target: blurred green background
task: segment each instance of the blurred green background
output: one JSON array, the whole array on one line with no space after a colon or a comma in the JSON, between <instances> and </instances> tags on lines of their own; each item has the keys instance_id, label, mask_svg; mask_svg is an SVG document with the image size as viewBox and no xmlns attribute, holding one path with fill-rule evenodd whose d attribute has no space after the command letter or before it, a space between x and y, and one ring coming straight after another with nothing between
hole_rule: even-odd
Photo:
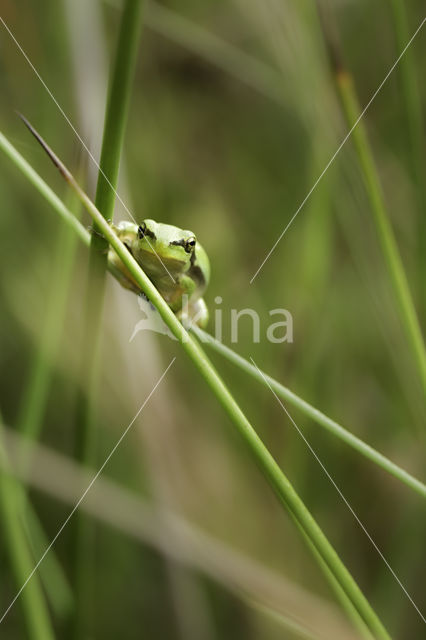
<instances>
[{"instance_id":1,"label":"blurred green background","mask_svg":"<svg viewBox=\"0 0 426 640\"><path fill-rule=\"evenodd\" d=\"M254 344L250 318L241 318L236 350L415 475L424 479L425 401L399 320L356 158L349 139L252 284L250 280L348 132L334 90L314 2L303 0L186 1L147 3L123 155L119 194L137 220L149 217L195 231L210 256L213 276L205 298L212 312L223 309L223 342L231 345L231 309L255 308L261 320L261 341ZM184 562L177 563L153 543L128 536L118 511L114 527L97 520L92 637L194 639L334 637L354 638L316 564L232 431L229 421L174 341L143 332L129 341L140 314L137 299L109 277L102 329L102 360L98 399L98 453L99 467L174 355L178 358L102 474L149 503L157 517L153 537L173 551L179 543L161 515L170 510L253 562L257 599L241 566L234 567L223 552L214 560L208 545L188 545ZM62 222L3 154L0 158L0 305L0 405L5 425L15 427L22 412L34 355L45 336L49 301L63 287L57 276L69 238ZM2 0L0 14L95 157L99 157L109 65L114 51L121 2ZM252 422L395 638L423 638L424 623L270 392L215 355L214 362ZM289 411L420 609L425 609L425 514L422 499L293 410ZM425 228L421 188L413 171L409 121L398 66L364 117L389 213L417 306L426 310L421 230ZM0 128L61 197L71 202L65 186L16 116L15 109L25 114L93 196L97 169L6 29L0 24ZM41 409L42 444L70 458L73 450L88 249L78 246L66 290L66 312L58 348L49 358L53 371L47 405ZM340 31L346 63L353 74L361 105L366 105L399 54L390 2L335 0L331 3ZM29 494L49 538L53 538L75 501L34 488ZM270 308L292 312L294 342L271 345L266 339ZM409 51L424 114L423 61L426 55L426 38L421 31ZM320 611L328 611L329 634L308 635L290 624L309 625L313 594ZM2 610L17 591L4 545L0 548ZM0 637L25 638L19 601L0 626ZM53 547L67 577L72 573L67 527ZM411 35L423 19L424 2L408 0L405 5ZM302 587L291 600L280 582L278 603L271 594L273 578ZM71 614L53 615L58 637L67 637ZM48 463L42 470L49 484L61 483ZM117 202L115 221L128 217ZM99 500L99 510L110 511L109 502Z\"/></svg>"}]
</instances>

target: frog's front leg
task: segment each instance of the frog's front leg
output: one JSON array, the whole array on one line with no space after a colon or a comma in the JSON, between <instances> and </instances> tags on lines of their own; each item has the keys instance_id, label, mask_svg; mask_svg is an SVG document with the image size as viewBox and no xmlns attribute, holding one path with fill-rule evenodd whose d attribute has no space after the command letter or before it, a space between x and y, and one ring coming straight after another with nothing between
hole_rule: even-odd
<instances>
[{"instance_id":1,"label":"frog's front leg","mask_svg":"<svg viewBox=\"0 0 426 640\"><path fill-rule=\"evenodd\" d=\"M91 236L95 236L97 238L104 240L106 244L105 245L101 252L103 254L108 254L110 248L108 240L105 238L104 234L95 227L95 225L90 225L89 227L88 225L88 230ZM111 221L107 221L113 229L114 229L114 225Z\"/></svg>"},{"instance_id":2,"label":"frog's front leg","mask_svg":"<svg viewBox=\"0 0 426 640\"><path fill-rule=\"evenodd\" d=\"M194 301L190 301L186 306L184 305L180 311L176 314L182 323L186 328L190 328L194 324L202 329L205 329L208 323L209 318L209 314L207 306L203 298L199 298Z\"/></svg>"},{"instance_id":3,"label":"frog's front leg","mask_svg":"<svg viewBox=\"0 0 426 640\"><path fill-rule=\"evenodd\" d=\"M108 259L109 269L123 287L132 291L138 294L142 291L126 267L113 248L109 246ZM111 220L109 223L111 227L126 247L131 254L131 236L132 230L127 229L132 225L128 224L125 228L121 222L117 227ZM98 233L95 229L93 233Z\"/></svg>"},{"instance_id":4,"label":"frog's front leg","mask_svg":"<svg viewBox=\"0 0 426 640\"><path fill-rule=\"evenodd\" d=\"M134 280L132 276L114 250L110 248L108 254L108 266L110 271L122 286L127 289L132 291L137 294L141 293L141 290L137 283Z\"/></svg>"},{"instance_id":5,"label":"frog's front leg","mask_svg":"<svg viewBox=\"0 0 426 640\"><path fill-rule=\"evenodd\" d=\"M186 275L182 275L179 279L178 285L175 289L175 293L179 291L179 296L174 302L169 304L178 317L185 326L189 326L193 323L202 328L206 327L209 317L207 307L204 300L194 295L196 290L196 284L192 278Z\"/></svg>"},{"instance_id":6,"label":"frog's front leg","mask_svg":"<svg viewBox=\"0 0 426 640\"><path fill-rule=\"evenodd\" d=\"M195 290L196 286L192 278L185 275L181 275L176 279L175 277L174 282L171 281L170 276L165 277L161 284L158 282L158 289L172 310L177 313L186 305L188 305L189 301Z\"/></svg>"}]
</instances>

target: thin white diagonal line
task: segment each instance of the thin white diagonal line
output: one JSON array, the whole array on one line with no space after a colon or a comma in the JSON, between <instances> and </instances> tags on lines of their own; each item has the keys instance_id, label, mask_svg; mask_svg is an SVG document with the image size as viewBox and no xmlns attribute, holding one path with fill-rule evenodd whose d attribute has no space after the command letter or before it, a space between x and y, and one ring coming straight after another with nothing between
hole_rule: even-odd
<instances>
[{"instance_id":1,"label":"thin white diagonal line","mask_svg":"<svg viewBox=\"0 0 426 640\"><path fill-rule=\"evenodd\" d=\"M290 220L276 241L251 279L249 284L252 284L262 268L276 248L279 243L320 182L355 129L381 90L418 34L426 21L426 16L420 24L382 81L366 105L357 119L344 138L334 154L332 156L327 164Z\"/></svg>"},{"instance_id":2,"label":"thin white diagonal line","mask_svg":"<svg viewBox=\"0 0 426 640\"><path fill-rule=\"evenodd\" d=\"M308 441L305 436L291 416L279 397L275 392L264 375L250 355L252 362L278 402L316 460L319 464L326 475L357 522L381 558L396 581L402 590L425 624L426 624L426 619L391 566L366 528L334 480L317 454Z\"/></svg>"},{"instance_id":3,"label":"thin white diagonal line","mask_svg":"<svg viewBox=\"0 0 426 640\"><path fill-rule=\"evenodd\" d=\"M131 212L118 193L104 172L86 144L59 103L56 99L44 80L15 36L2 17L0 15L0 20L4 27L42 85L62 115L97 168L102 175L129 216L135 224L137 224L135 219ZM174 283L175 280L160 257L152 246L147 237L146 238L147 242L150 247Z\"/></svg>"},{"instance_id":4,"label":"thin white diagonal line","mask_svg":"<svg viewBox=\"0 0 426 640\"><path fill-rule=\"evenodd\" d=\"M159 385L162 381L177 357L173 358L166 369L158 380L145 400L105 460L81 496L52 540L15 596L3 614L0 619L0 625L21 594L60 535L74 514L97 479L124 438Z\"/></svg>"}]
</instances>

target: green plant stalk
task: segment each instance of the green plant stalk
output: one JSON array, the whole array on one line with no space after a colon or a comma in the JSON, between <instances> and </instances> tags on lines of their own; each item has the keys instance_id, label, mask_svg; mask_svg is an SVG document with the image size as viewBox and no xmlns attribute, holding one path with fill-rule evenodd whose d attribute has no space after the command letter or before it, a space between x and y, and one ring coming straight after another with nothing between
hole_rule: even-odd
<instances>
[{"instance_id":1,"label":"green plant stalk","mask_svg":"<svg viewBox=\"0 0 426 640\"><path fill-rule=\"evenodd\" d=\"M417 187L420 211L419 224L419 236L421 265L425 265L425 254L426 216L425 212L426 196L424 152L423 148L424 140L424 131L420 93L411 49L406 49L399 63L399 71L405 108L411 154L412 173ZM410 34L405 3L401 0L390 0L398 54L401 55L410 39Z\"/></svg>"},{"instance_id":2,"label":"green plant stalk","mask_svg":"<svg viewBox=\"0 0 426 640\"><path fill-rule=\"evenodd\" d=\"M34 187L42 194L46 201L50 204L82 242L88 246L90 242L90 236L88 232L50 188L46 184L28 163L14 148L0 132L0 146L5 153L24 174ZM68 607L70 602L71 594L59 563L53 551L46 560L46 566L41 571L41 578L49 583L46 587L54 609L60 616ZM48 544L47 540L38 518L30 503L26 500L24 491L22 491L23 498L21 502L28 518L28 525L31 530L31 545L33 549L33 554L38 557L44 551Z\"/></svg>"},{"instance_id":3,"label":"green plant stalk","mask_svg":"<svg viewBox=\"0 0 426 640\"><path fill-rule=\"evenodd\" d=\"M88 497L80 506L96 521L133 540L153 548L166 558L182 563L186 568L195 569L240 597L248 606L261 607L264 611L283 619L290 611L299 621L306 620L312 624L311 616L315 617L323 611L323 606L328 607L328 619L333 628L331 635L335 640L348 637L349 626L341 624L333 605L327 600L320 597L321 603L310 590L301 590L290 581L281 578L261 564L249 560L225 544L200 532L186 521L167 509L160 518L154 505L148 504L121 486L106 478L99 477ZM95 472L82 469L70 459L40 444L36 444L34 460L28 480L34 490L73 507L81 495L82 488L87 487ZM15 460L20 443L18 436L4 425L5 442L11 460ZM51 481L55 476L55 469L63 469L62 480L59 484ZM324 621L317 630L322 640L328 624ZM169 537L161 536L166 520L171 528ZM123 518L117 519L115 515L117 504L122 509ZM291 610L291 602L296 598L299 604L295 610ZM14 468L17 477L24 477L19 467ZM301 605L307 598L306 607ZM336 626L341 630L338 637Z\"/></svg>"},{"instance_id":4,"label":"green plant stalk","mask_svg":"<svg viewBox=\"0 0 426 640\"><path fill-rule=\"evenodd\" d=\"M49 552L45 557L38 570L40 574L40 578L53 614L61 621L69 615L74 605L74 600L69 580L59 559L53 548ZM33 507L27 496L25 488L21 486L21 495L17 494L21 500L25 518L24 524L26 531L28 541L35 564L40 558L49 546L50 542L39 518L37 513Z\"/></svg>"},{"instance_id":5,"label":"green plant stalk","mask_svg":"<svg viewBox=\"0 0 426 640\"><path fill-rule=\"evenodd\" d=\"M426 396L426 349L420 325L400 254L386 208L384 196L366 131L352 77L344 65L338 31L333 21L333 14L321 1L317 0L317 11L333 77L335 82L343 113L349 128L362 173L367 194L373 215L373 219L386 266L391 282L401 322L417 368L422 388Z\"/></svg>"},{"instance_id":6,"label":"green plant stalk","mask_svg":"<svg viewBox=\"0 0 426 640\"><path fill-rule=\"evenodd\" d=\"M390 640L390 636L351 575L302 501L245 416L197 342L191 338L147 276L101 214L50 149L49 154L63 176L75 191L82 203L141 289L157 309L160 315L200 373L233 423L254 460L278 497L279 501L285 506L296 523L304 532L329 570L370 630L375 638ZM7 153L13 161L18 160L17 164L22 170L25 166L19 159L17 152L10 153L10 142ZM40 179L37 183L44 194L48 185L42 186ZM0 147L3 147L4 136L0 135Z\"/></svg>"},{"instance_id":7,"label":"green plant stalk","mask_svg":"<svg viewBox=\"0 0 426 640\"><path fill-rule=\"evenodd\" d=\"M421 210L424 214L425 194L425 172L423 145L424 133L421 98L415 70L413 57L411 49L407 49L398 64L402 88L402 96L404 100L408 129L408 134L411 150L411 160L413 176L416 181L419 194ZM408 26L407 11L403 0L390 0L391 10L398 54L401 55L410 39L411 34ZM421 220L426 217L422 215Z\"/></svg>"},{"instance_id":8,"label":"green plant stalk","mask_svg":"<svg viewBox=\"0 0 426 640\"><path fill-rule=\"evenodd\" d=\"M404 483L408 487L413 489L421 496L426 497L426 486L420 481L371 447L349 431L301 398L270 376L259 370L241 356L197 327L192 327L192 331L196 333L200 340L224 356L263 384L267 381L279 397L287 401L311 419L328 430L333 435L341 439L360 453ZM73 216L47 184L40 177L0 132L0 146L14 163L61 217L65 223L70 225L75 231L86 246L90 245L90 233Z\"/></svg>"},{"instance_id":9,"label":"green plant stalk","mask_svg":"<svg viewBox=\"0 0 426 640\"><path fill-rule=\"evenodd\" d=\"M197 342L192 339L149 279L110 226L63 165L59 164L60 171L79 196L83 205L97 224L109 243L123 262L138 285L157 309L160 315L175 336L181 343L183 348L231 419L256 462L276 493L282 503L305 533L363 619L377 638L389 638L389 635L350 574L298 495L249 422Z\"/></svg>"},{"instance_id":10,"label":"green plant stalk","mask_svg":"<svg viewBox=\"0 0 426 640\"><path fill-rule=\"evenodd\" d=\"M77 235L86 246L90 246L90 234L81 223L65 205L57 195L46 183L33 168L8 140L0 130L0 148L4 153L23 174L26 178L36 189L51 206L62 219Z\"/></svg>"},{"instance_id":11,"label":"green plant stalk","mask_svg":"<svg viewBox=\"0 0 426 640\"><path fill-rule=\"evenodd\" d=\"M283 505L287 507L294 520L299 524L348 597L377 638L386 638L390 637L352 577L298 495L249 422L201 348L189 335L133 257L108 224L101 220L101 215L82 192L87 209L99 226L102 232L142 290L157 309L160 315L175 336L181 343L183 348L231 419L256 462L278 496Z\"/></svg>"},{"instance_id":12,"label":"green plant stalk","mask_svg":"<svg viewBox=\"0 0 426 640\"><path fill-rule=\"evenodd\" d=\"M34 562L29 548L26 534L21 521L21 501L19 497L22 488L10 473L7 456L3 447L2 436L2 424L0 424L0 508L1 520L8 557L14 576L17 589L21 589L34 568ZM33 575L20 595L21 604L28 637L32 640L54 640L54 634L38 575ZM2 612L1 624L6 612Z\"/></svg>"},{"instance_id":13,"label":"green plant stalk","mask_svg":"<svg viewBox=\"0 0 426 640\"><path fill-rule=\"evenodd\" d=\"M360 453L372 462L395 477L426 499L426 485L397 465L332 419L327 416L270 376L258 369L248 361L234 351L199 328L194 326L190 329L200 340L225 357L251 376L268 389L268 383L278 396L301 411L305 415Z\"/></svg>"},{"instance_id":14,"label":"green plant stalk","mask_svg":"<svg viewBox=\"0 0 426 640\"><path fill-rule=\"evenodd\" d=\"M303 529L299 526L299 530L307 545L315 557L327 579L331 588L346 614L360 634L365 640L374 640L375 637L355 606L353 602L342 588L340 583L336 579L334 574L326 564L308 537Z\"/></svg>"},{"instance_id":15,"label":"green plant stalk","mask_svg":"<svg viewBox=\"0 0 426 640\"><path fill-rule=\"evenodd\" d=\"M101 155L95 202L105 219L111 220L113 216L120 161L140 34L142 0L126 0L121 18L117 48L110 82L109 95L105 118ZM108 244L100 233L94 233L91 238L84 333L82 353L82 375L86 381L85 388L80 395L78 416L76 422L76 458L84 465L91 466L95 460L96 440L96 401L100 364L100 341L105 288L105 275L107 266ZM90 628L92 616L93 589L94 525L84 513L77 513L73 525L74 580L76 600L74 627L74 637L80 639ZM99 231L95 221L94 230Z\"/></svg>"},{"instance_id":16,"label":"green plant stalk","mask_svg":"<svg viewBox=\"0 0 426 640\"><path fill-rule=\"evenodd\" d=\"M72 231L88 246L91 237L87 231L57 196L45 183L28 163L14 148L0 132L0 146L9 158L18 166L28 179L60 215ZM46 566L40 569L41 576L54 611L59 615L63 615L70 607L72 595L60 564L53 550L46 559ZM34 557L39 557L49 544L37 515L30 502L26 499L25 492L21 486L21 502L28 520L27 524L30 531L27 535Z\"/></svg>"},{"instance_id":17,"label":"green plant stalk","mask_svg":"<svg viewBox=\"0 0 426 640\"><path fill-rule=\"evenodd\" d=\"M117 48L111 79L108 103L106 111L99 172L95 202L97 207L106 219L112 219L115 201L121 155L132 87L139 43L141 29L143 0L126 0L123 11ZM101 249L107 248L107 244L102 237L94 235Z\"/></svg>"},{"instance_id":18,"label":"green plant stalk","mask_svg":"<svg viewBox=\"0 0 426 640\"><path fill-rule=\"evenodd\" d=\"M72 273L76 247L76 237L67 226L61 228L57 243L57 254L54 260L55 265L53 269L52 280L50 289L51 293L46 312L43 333L32 362L27 386L20 403L21 407L17 422L17 428L22 436L24 436L21 455L21 464L26 468L31 448L31 443L39 437L46 406L52 374L52 365L63 329L65 318L68 293L68 286Z\"/></svg>"},{"instance_id":19,"label":"green plant stalk","mask_svg":"<svg viewBox=\"0 0 426 640\"><path fill-rule=\"evenodd\" d=\"M27 386L20 403L21 408L17 422L17 429L23 435L20 464L27 468L33 442L39 438L51 383L53 362L63 328L68 294L68 283L71 277L76 247L77 236L66 226L62 226L57 241L57 254L53 271L50 297L45 317L43 332L32 361ZM40 576L53 609L59 617L63 617L69 613L72 607L72 594L67 580L55 553L51 552L40 568ZM29 543L34 557L38 559L48 545L47 537L37 516L29 502L25 500L22 505ZM26 491L22 487L23 495Z\"/></svg>"},{"instance_id":20,"label":"green plant stalk","mask_svg":"<svg viewBox=\"0 0 426 640\"><path fill-rule=\"evenodd\" d=\"M426 350L419 322L403 265L391 225L388 218L381 186L364 126L361 120L352 132L352 137L364 178L365 184L371 207L376 228L386 265L392 284L401 320L416 364L423 389L426 395ZM349 126L353 127L361 113L351 76L346 71L340 70L335 74L336 84L345 116Z\"/></svg>"},{"instance_id":21,"label":"green plant stalk","mask_svg":"<svg viewBox=\"0 0 426 640\"><path fill-rule=\"evenodd\" d=\"M73 599L71 590L63 569L53 549L52 548L39 568L40 578L54 614L61 618L65 617L70 611L73 605ZM20 510L20 522L26 535L27 543L32 554L32 567L38 561L49 545L50 541L47 537L36 512L28 498L26 489L19 481L15 480L15 491L14 502L15 508ZM17 586L19 588L23 585L23 579ZM30 568L27 573L27 578L30 573Z\"/></svg>"}]
</instances>

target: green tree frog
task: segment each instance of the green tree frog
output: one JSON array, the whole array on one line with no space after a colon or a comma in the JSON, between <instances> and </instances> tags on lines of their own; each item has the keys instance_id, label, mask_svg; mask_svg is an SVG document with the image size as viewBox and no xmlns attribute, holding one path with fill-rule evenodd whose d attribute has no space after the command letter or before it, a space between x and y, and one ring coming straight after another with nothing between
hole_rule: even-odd
<instances>
[{"instance_id":1,"label":"green tree frog","mask_svg":"<svg viewBox=\"0 0 426 640\"><path fill-rule=\"evenodd\" d=\"M126 221L111 226L153 283L170 307L184 323L197 325L204 329L208 321L208 310L202 296L208 284L210 276L210 267L207 255L192 232L170 225L156 222L147 218L140 225ZM87 208L89 203L93 206L88 197L80 187L70 172L24 116L20 115L22 120L41 145L66 181L73 189ZM108 254L109 265L111 270L123 286L138 293L142 292L116 253L110 248Z\"/></svg>"},{"instance_id":2,"label":"green tree frog","mask_svg":"<svg viewBox=\"0 0 426 640\"><path fill-rule=\"evenodd\" d=\"M113 229L148 276L170 307L183 322L192 323L204 328L208 321L208 309L202 297L210 279L210 264L206 253L192 232L146 218L140 225L125 220L116 225L112 224ZM138 293L141 291L115 252L110 248L108 257L111 268L122 286Z\"/></svg>"}]
</instances>

